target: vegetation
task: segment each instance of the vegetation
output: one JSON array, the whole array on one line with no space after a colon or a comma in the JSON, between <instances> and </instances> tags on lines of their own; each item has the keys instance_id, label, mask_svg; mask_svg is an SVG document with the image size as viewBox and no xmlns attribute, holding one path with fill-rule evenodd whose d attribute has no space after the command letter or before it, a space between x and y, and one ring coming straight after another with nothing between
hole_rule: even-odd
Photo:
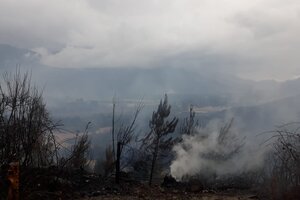
<instances>
[{"instance_id":1,"label":"vegetation","mask_svg":"<svg viewBox=\"0 0 300 200\"><path fill-rule=\"evenodd\" d=\"M291 123L278 127L276 131L272 131L272 136L269 141L271 140L273 142L267 144L272 144L272 150L268 159L268 164L266 164L264 174L263 172L264 178L262 184L266 189L262 191L273 199L299 199L300 183L300 140L299 123Z\"/></svg>"},{"instance_id":2,"label":"vegetation","mask_svg":"<svg viewBox=\"0 0 300 200\"><path fill-rule=\"evenodd\" d=\"M0 86L0 163L20 162L21 167L40 167L52 165L58 163L58 149L54 134L54 130L56 130L59 124L53 122L50 117L42 98L42 94L36 88L31 86L29 75L26 73L23 77L18 70L14 76L7 74L3 75L3 80Z\"/></svg>"},{"instance_id":3,"label":"vegetation","mask_svg":"<svg viewBox=\"0 0 300 200\"><path fill-rule=\"evenodd\" d=\"M0 85L0 161L2 165L0 172L1 178L0 185L2 189L0 195L7 196L7 184L4 180L8 171L9 163L18 163L20 170L21 192L30 196L28 190L38 190L42 188L51 188L54 192L59 187L72 188L68 191L83 187L92 179L94 185L98 184L103 186L102 180L109 180L110 177L114 178L113 184L126 185L122 180L125 167L130 167L135 173L148 178L148 184L152 186L155 172L165 170L164 166L159 164L172 158L172 148L176 145L183 143L183 138L197 136L199 126L193 106L190 106L189 115L182 120L180 130L176 134L176 129L179 119L175 116L171 118L171 107L166 94L160 102L157 108L152 114L149 124L150 131L145 135L137 134L137 119L144 106L142 102L138 103L130 120L125 120L121 118L118 124L115 119L116 102L113 100L113 109L111 143L106 148L104 160L97 162L95 168L99 168L103 176L98 177L93 174L94 179L86 178L85 173L90 160L91 143L88 132L90 122L82 134L77 134L69 148L64 145L57 138L55 134L59 132L61 124L52 121L41 94L37 88L32 86L30 77L27 73L23 75L17 70L14 75L5 74ZM190 184L195 185L200 184L201 188L214 189L234 187L238 188L245 184L248 189L256 184L264 188L264 195L271 199L295 199L299 198L300 182L300 141L299 124L295 123L278 127L273 133L271 143L270 160L264 164L265 169L241 174L237 177L230 175L222 179L212 172L204 176L184 177L186 182L183 188L188 188ZM244 138L240 139L231 132L233 124L233 119L221 128L216 136L216 148L198 155L212 163L221 163L237 155L244 147ZM182 184L171 178L172 186L177 186ZM67 149L68 153L63 154L61 149ZM204 141L209 136L205 135L201 137ZM222 188L215 185L222 182ZM183 145L186 150L192 147ZM12 179L8 179L9 184L13 183ZM131 174L131 178L138 177Z\"/></svg>"},{"instance_id":4,"label":"vegetation","mask_svg":"<svg viewBox=\"0 0 300 200\"><path fill-rule=\"evenodd\" d=\"M56 139L55 132L59 131L60 124L53 121L50 116L42 97L42 93L37 88L32 86L30 77L28 73L22 75L18 69L14 75L8 74L4 74L0 86L0 152L1 174L0 182L1 188L1 199L8 195L12 195L18 191L11 191L8 193L2 190L9 183L11 187L19 187L15 184L20 181L20 191L23 196L25 191L30 190L31 184L38 180L38 176L33 176L33 171L38 172L34 169L44 169L54 167L57 169L55 174L59 175L66 166L71 170L85 166L88 160L87 153L90 145L87 133L87 128L85 133L81 136L76 136L76 142L71 146L69 157L60 156L60 148L64 146ZM15 164L14 176L9 176L11 169L11 163Z\"/></svg>"},{"instance_id":5,"label":"vegetation","mask_svg":"<svg viewBox=\"0 0 300 200\"><path fill-rule=\"evenodd\" d=\"M192 105L191 104L189 111L189 116L183 119L183 122L181 123L180 132L181 134L190 135L194 134L195 132L195 130L198 126L199 128L199 122L196 120L195 122L195 114L196 114L194 110Z\"/></svg>"},{"instance_id":6,"label":"vegetation","mask_svg":"<svg viewBox=\"0 0 300 200\"><path fill-rule=\"evenodd\" d=\"M149 181L149 185L151 185L154 171L157 160L160 155L161 151L166 151L164 150L170 151L172 146L174 143L174 138L169 135L174 132L178 122L178 120L175 116L171 121L166 120L170 116L171 107L168 103L168 98L166 94L163 101L161 100L156 112L153 112L152 117L149 123L149 126L151 130L150 133L145 136L142 141L142 148L144 148L146 152L150 154L152 158Z\"/></svg>"}]
</instances>

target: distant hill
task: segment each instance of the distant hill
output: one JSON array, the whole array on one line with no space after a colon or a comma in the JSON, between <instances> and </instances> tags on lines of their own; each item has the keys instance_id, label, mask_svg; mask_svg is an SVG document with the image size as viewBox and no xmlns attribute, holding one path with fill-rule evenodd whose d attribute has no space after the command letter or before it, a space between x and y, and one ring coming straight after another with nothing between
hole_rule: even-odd
<instances>
[{"instance_id":1,"label":"distant hill","mask_svg":"<svg viewBox=\"0 0 300 200\"><path fill-rule=\"evenodd\" d=\"M5 71L13 69L19 63L22 71L32 70L32 79L39 87L44 89L44 96L53 113L62 116L70 117L69 122L77 121L71 117L87 117L96 116L100 113L110 113L110 108L109 104L114 94L120 100L128 104L128 108L136 101L141 98L149 105L153 106L148 108L151 111L164 93L168 93L170 101L176 113L183 113L187 111L190 104L200 107L219 106L232 108L226 111L206 113L200 115L203 119L207 120L217 117L224 117L227 113L231 112L234 117L241 118L240 123L247 129L260 130L264 128L268 128L281 123L298 120L300 107L300 79L289 80L284 82L279 82L271 80L263 81L254 81L241 79L233 75L216 72L211 72L202 68L201 70L186 68L158 67L148 68L84 68L80 69L66 68L56 68L42 65L40 62L40 55L33 51L0 44L0 70ZM86 120L79 119L85 123Z\"/></svg>"},{"instance_id":2,"label":"distant hill","mask_svg":"<svg viewBox=\"0 0 300 200\"><path fill-rule=\"evenodd\" d=\"M295 96L286 98L267 103L258 106L246 107L242 107L233 109L233 113L243 119L244 125L247 129L266 128L273 128L276 126L281 125L285 123L300 121L300 94Z\"/></svg>"},{"instance_id":3,"label":"distant hill","mask_svg":"<svg viewBox=\"0 0 300 200\"><path fill-rule=\"evenodd\" d=\"M45 87L45 95L49 98L55 98L59 99L67 97L73 99L82 98L91 100L110 99L115 94L121 98L131 99L140 97L151 98L160 98L162 94L167 93L181 99L186 100L198 99L200 102L202 96L207 99L212 99L217 102L216 98L220 97L222 104L229 103L236 105L254 105L269 101L300 94L300 79L290 80L285 82L267 81L260 81L256 82L239 78L233 75L216 72L211 72L202 68L202 70L186 68L159 67L147 68L90 68L77 69L69 68L56 68L42 65L39 61L40 55L34 51L10 46L4 44L0 44L0 69L4 70L13 69L19 64L25 70L32 70L33 80L40 85Z\"/></svg>"},{"instance_id":4,"label":"distant hill","mask_svg":"<svg viewBox=\"0 0 300 200\"><path fill-rule=\"evenodd\" d=\"M235 118L235 125L239 126L243 130L249 132L256 133L273 130L277 126L292 122L300 122L300 94L295 96L285 98L255 106L250 106L236 107L225 110L218 112L203 114L198 116L205 122L216 118L223 119L229 116Z\"/></svg>"}]
</instances>

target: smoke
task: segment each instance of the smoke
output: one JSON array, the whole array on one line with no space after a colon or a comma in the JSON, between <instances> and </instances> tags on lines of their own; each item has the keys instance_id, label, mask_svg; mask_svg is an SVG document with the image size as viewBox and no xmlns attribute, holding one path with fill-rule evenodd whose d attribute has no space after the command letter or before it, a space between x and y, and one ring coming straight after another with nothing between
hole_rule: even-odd
<instances>
[{"instance_id":1,"label":"smoke","mask_svg":"<svg viewBox=\"0 0 300 200\"><path fill-rule=\"evenodd\" d=\"M207 175L212 174L218 177L229 175L236 175L258 169L264 164L264 156L267 150L266 148L261 148L257 145L253 141L242 136L237 128L233 127L233 121L224 125L219 121L211 121L206 127L197 129L195 134L191 135L184 135L182 142L176 145L173 149L175 153L175 158L170 166L171 174L174 177L178 180L182 180L184 178L200 175Z\"/></svg>"}]
</instances>

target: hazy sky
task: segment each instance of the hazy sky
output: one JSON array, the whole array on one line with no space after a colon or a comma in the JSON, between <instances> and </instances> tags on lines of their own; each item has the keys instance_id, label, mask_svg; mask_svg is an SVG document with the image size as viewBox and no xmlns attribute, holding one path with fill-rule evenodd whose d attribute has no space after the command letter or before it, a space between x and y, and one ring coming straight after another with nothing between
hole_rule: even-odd
<instances>
[{"instance_id":1,"label":"hazy sky","mask_svg":"<svg viewBox=\"0 0 300 200\"><path fill-rule=\"evenodd\" d=\"M268 78L281 79L293 78L300 75L300 36L300 0L294 0L20 0L0 0L0 42L37 51L42 55L42 63L50 66L75 68L94 67L158 67L171 66L199 68L231 72L252 79L264 79Z\"/></svg>"}]
</instances>

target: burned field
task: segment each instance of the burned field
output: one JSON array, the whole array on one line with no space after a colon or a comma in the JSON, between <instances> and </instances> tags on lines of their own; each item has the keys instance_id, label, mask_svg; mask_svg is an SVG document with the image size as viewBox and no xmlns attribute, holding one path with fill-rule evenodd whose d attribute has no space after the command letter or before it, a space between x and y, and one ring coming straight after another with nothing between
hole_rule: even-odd
<instances>
[{"instance_id":1,"label":"burned field","mask_svg":"<svg viewBox=\"0 0 300 200\"><path fill-rule=\"evenodd\" d=\"M120 179L118 184L116 184L114 175L107 177L85 171L81 169L64 171L55 167L28 170L26 173L20 173L21 180L20 185L20 199L81 199L79 200L90 199L98 200L103 199L181 199L230 200L271 199L278 199L278 194L274 194L274 197L270 196L269 192L279 192L273 182L268 188L260 188L263 187L268 187L268 185L254 185L258 182L240 177L218 180L214 179L209 181L199 177L185 181L177 181L171 176L166 176L162 179L155 179L150 187L147 181L138 180L130 174L126 173L121 173ZM299 189L293 187L293 190L289 190L288 193L281 194L283 199L299 199Z\"/></svg>"},{"instance_id":2,"label":"burned field","mask_svg":"<svg viewBox=\"0 0 300 200\"><path fill-rule=\"evenodd\" d=\"M244 199L265 199L258 195L258 191L250 188L239 188L236 184L236 188L230 187L219 187L209 188L200 181L198 180L192 180L188 182L177 182L172 176L167 176L163 179L161 184L159 184L159 180L155 180L155 184L151 186L146 182L135 180L127 174L123 174L119 184L116 184L114 178L107 178L94 174L78 170L78 171L58 173L56 168L50 168L52 169L34 170L28 173L28 180L23 180L27 182L21 183L24 187L20 189L21 195L21 199L93 199L177 199Z\"/></svg>"},{"instance_id":3,"label":"burned field","mask_svg":"<svg viewBox=\"0 0 300 200\"><path fill-rule=\"evenodd\" d=\"M263 143L263 148L259 148L248 141L234 125L233 117L227 122L212 122L203 127L198 124L193 106L189 107L189 115L180 121L177 116L172 115L167 94L160 102L150 118L147 130L144 134L138 134L137 127L137 119L143 108L143 103L139 101L130 119L118 124L115 113L116 103L112 102L112 125L109 144L105 147L105 156L95 161L95 166L91 167L90 149L92 145L89 136L89 122L82 133L75 134L73 142L67 146L57 139L55 133L60 131L61 124L53 121L50 116L43 101L41 94L31 85L27 75L23 76L18 71L13 78L6 76L3 88L0 92L2 99L0 103L0 140L0 159L1 163L0 192L0 199L209 199L250 199L293 200L300 199L300 127L299 123L292 123L277 127Z\"/></svg>"}]
</instances>

